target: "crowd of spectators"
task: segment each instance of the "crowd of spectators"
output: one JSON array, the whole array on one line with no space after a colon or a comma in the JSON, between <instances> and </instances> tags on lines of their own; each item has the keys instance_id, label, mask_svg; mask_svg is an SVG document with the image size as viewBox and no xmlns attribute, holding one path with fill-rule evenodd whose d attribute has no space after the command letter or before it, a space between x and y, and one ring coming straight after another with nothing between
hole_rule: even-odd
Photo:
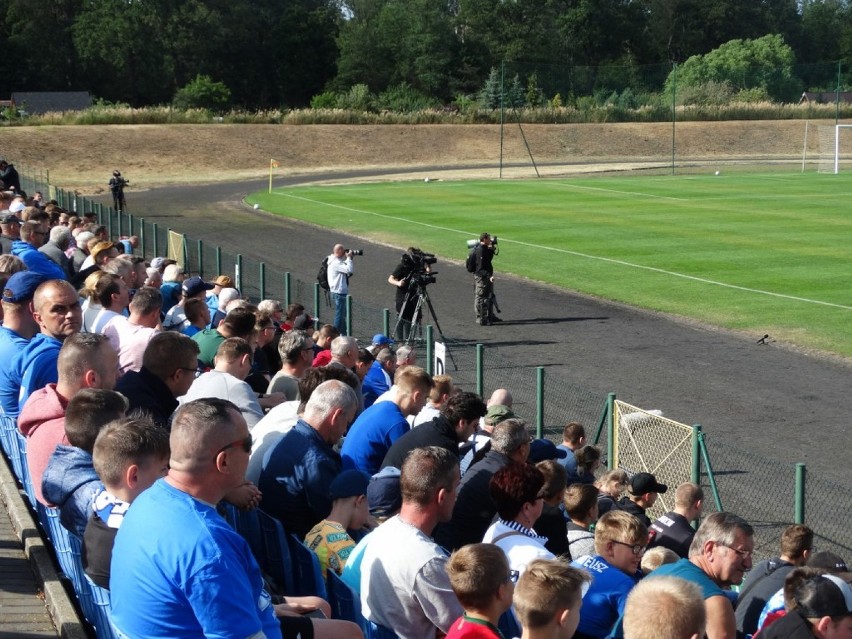
<instances>
[{"instance_id":1,"label":"crowd of spectators","mask_svg":"<svg viewBox=\"0 0 852 639\"><path fill-rule=\"evenodd\" d=\"M378 333L366 347L333 325L317 325L301 304L244 300L228 274L207 281L168 259L134 256L135 238L112 240L94 220L73 216L53 203L0 199L2 319L0 330L0 408L27 439L27 463L36 498L43 506L57 508L62 525L83 540L85 571L95 583L111 591L113 624L127 636L359 637L362 630L353 623L329 619L330 606L318 597L294 598L266 579L247 542L225 521L217 507L263 510L316 554L324 575L335 573L358 594L363 615L374 628L403 637L501 637L503 631L525 637L732 639L736 636L837 638L852 634L852 592L844 559L813 550L813 531L799 524L783 531L779 556L752 566L754 530L747 520L730 512L712 513L695 529L704 505L701 487L687 482L674 488L674 509L652 520L648 512L669 488L647 472L601 471L601 451L587 442L584 425L568 420L560 445L533 438L508 389L497 389L487 400L418 365L416 349Z\"/></svg>"}]
</instances>

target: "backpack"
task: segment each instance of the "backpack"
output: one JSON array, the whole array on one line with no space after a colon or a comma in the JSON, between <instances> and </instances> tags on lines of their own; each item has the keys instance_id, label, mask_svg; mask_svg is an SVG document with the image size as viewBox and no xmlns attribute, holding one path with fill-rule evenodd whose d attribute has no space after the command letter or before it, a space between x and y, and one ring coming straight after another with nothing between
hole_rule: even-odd
<instances>
[{"instance_id":1,"label":"backpack","mask_svg":"<svg viewBox=\"0 0 852 639\"><path fill-rule=\"evenodd\" d=\"M466 268L469 273L475 273L477 269L476 267L477 263L477 246L470 251L466 261Z\"/></svg>"},{"instance_id":2,"label":"backpack","mask_svg":"<svg viewBox=\"0 0 852 639\"><path fill-rule=\"evenodd\" d=\"M328 281L328 257L325 257L322 262L317 275L317 281L320 287L326 291L331 290Z\"/></svg>"}]
</instances>

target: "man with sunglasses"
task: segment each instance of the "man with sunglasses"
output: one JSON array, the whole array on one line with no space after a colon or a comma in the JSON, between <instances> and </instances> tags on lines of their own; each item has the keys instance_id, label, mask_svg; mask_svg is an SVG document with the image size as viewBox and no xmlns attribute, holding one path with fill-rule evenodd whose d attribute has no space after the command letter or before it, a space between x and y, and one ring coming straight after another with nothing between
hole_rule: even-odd
<instances>
[{"instance_id":1,"label":"man with sunglasses","mask_svg":"<svg viewBox=\"0 0 852 639\"><path fill-rule=\"evenodd\" d=\"M689 558L661 566L652 573L651 578L667 575L679 577L698 584L702 591L707 619L706 635L708 639L733 639L737 636L736 623L732 602L726 592L729 586L740 584L745 573L751 569L754 546L754 530L745 520L731 513L718 512L706 518L696 532L689 550Z\"/></svg>"},{"instance_id":2,"label":"man with sunglasses","mask_svg":"<svg viewBox=\"0 0 852 639\"><path fill-rule=\"evenodd\" d=\"M628 595L641 576L639 566L647 544L647 527L638 518L624 511L616 510L607 513L598 520L595 529L595 554L577 558L572 565L589 573L592 577L591 585L583 597L580 613L580 623L574 637L578 639L602 639L606 637L623 637L622 620Z\"/></svg>"},{"instance_id":3,"label":"man with sunglasses","mask_svg":"<svg viewBox=\"0 0 852 639\"><path fill-rule=\"evenodd\" d=\"M280 639L281 631L270 597L263 587L261 572L246 541L216 512L215 505L230 492L244 483L252 441L248 426L236 406L226 400L207 398L185 404L176 412L170 437L169 473L135 499L116 535L111 565L112 620L123 635L139 638L174 636L235 636Z\"/></svg>"}]
</instances>

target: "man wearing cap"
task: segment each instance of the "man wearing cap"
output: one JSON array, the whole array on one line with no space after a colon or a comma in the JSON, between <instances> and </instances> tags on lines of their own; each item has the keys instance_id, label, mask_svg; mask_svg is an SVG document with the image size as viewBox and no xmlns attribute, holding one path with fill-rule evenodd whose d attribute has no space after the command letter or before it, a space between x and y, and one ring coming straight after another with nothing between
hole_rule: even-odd
<instances>
[{"instance_id":1,"label":"man wearing cap","mask_svg":"<svg viewBox=\"0 0 852 639\"><path fill-rule=\"evenodd\" d=\"M212 282L214 288L207 292L206 299L206 303L210 311L211 318L219 308L219 296L224 288L234 288L235 286L234 282L231 277L224 275L219 275Z\"/></svg>"},{"instance_id":2,"label":"man wearing cap","mask_svg":"<svg viewBox=\"0 0 852 639\"><path fill-rule=\"evenodd\" d=\"M766 639L847 639L852 636L852 587L838 575L826 574L809 579L797 587L793 593L794 608L761 632L760 636Z\"/></svg>"},{"instance_id":3,"label":"man wearing cap","mask_svg":"<svg viewBox=\"0 0 852 639\"><path fill-rule=\"evenodd\" d=\"M387 341L386 345L377 347L380 349L375 353L375 359L363 380L364 408L369 408L381 394L389 390L393 383L393 376L397 367L395 355L387 345L393 343L390 339L382 335L377 335L373 338L375 346L377 338L382 338Z\"/></svg>"},{"instance_id":4,"label":"man wearing cap","mask_svg":"<svg viewBox=\"0 0 852 639\"><path fill-rule=\"evenodd\" d=\"M483 458L491 446L491 436L495 426L506 419L514 418L516 416L508 406L501 404L493 404L487 407L485 416L480 422L479 426L466 442L461 447L461 461L460 468L463 475L467 472L468 468Z\"/></svg>"},{"instance_id":5,"label":"man wearing cap","mask_svg":"<svg viewBox=\"0 0 852 639\"><path fill-rule=\"evenodd\" d=\"M455 456L459 457L459 445L468 439L478 424L479 420L485 413L485 404L477 394L470 392L461 392L449 398L442 408L438 417L411 430L395 441L386 454L382 463L382 467L392 466L400 468L407 455L414 449L429 446L436 446L447 449Z\"/></svg>"},{"instance_id":6,"label":"man wearing cap","mask_svg":"<svg viewBox=\"0 0 852 639\"><path fill-rule=\"evenodd\" d=\"M737 635L733 605L726 592L729 586L740 584L745 573L751 569L754 549L753 528L742 518L727 512L718 512L707 517L696 532L689 550L689 558L658 567L648 578L667 576L678 577L697 584L702 591L707 619L706 638L711 639L734 639Z\"/></svg>"},{"instance_id":7,"label":"man wearing cap","mask_svg":"<svg viewBox=\"0 0 852 639\"><path fill-rule=\"evenodd\" d=\"M39 330L38 325L33 316L33 312L30 303L38 286L46 280L42 275L28 271L21 271L12 275L7 282L2 295L3 321L0 331L0 362L9 363Z\"/></svg>"},{"instance_id":8,"label":"man wearing cap","mask_svg":"<svg viewBox=\"0 0 852 639\"><path fill-rule=\"evenodd\" d=\"M653 474L643 472L634 474L628 485L628 494L618 502L618 508L636 516L648 528L651 524L651 520L646 514L647 509L651 508L655 503L659 494L667 493L668 486L658 483Z\"/></svg>"},{"instance_id":9,"label":"man wearing cap","mask_svg":"<svg viewBox=\"0 0 852 639\"><path fill-rule=\"evenodd\" d=\"M185 302L189 299L198 299L205 300L207 292L215 288L214 284L206 282L199 276L194 276L187 279L182 283L181 290L182 295L181 300L168 311L163 322L163 329L181 331L189 325L184 309Z\"/></svg>"},{"instance_id":10,"label":"man wearing cap","mask_svg":"<svg viewBox=\"0 0 852 639\"><path fill-rule=\"evenodd\" d=\"M3 231L0 235L0 246L3 254L11 254L12 250L12 246L14 242L20 240L20 231L21 219L7 210L5 210L0 213L0 231Z\"/></svg>"},{"instance_id":11,"label":"man wearing cap","mask_svg":"<svg viewBox=\"0 0 852 639\"><path fill-rule=\"evenodd\" d=\"M65 280L50 280L40 284L34 293L30 308L40 331L26 345L11 362L7 362L0 371L0 402L6 417L16 417L31 393L57 380L57 358L63 342L67 337L78 332L81 328L82 314L77 293Z\"/></svg>"},{"instance_id":12,"label":"man wearing cap","mask_svg":"<svg viewBox=\"0 0 852 639\"><path fill-rule=\"evenodd\" d=\"M47 225L36 221L28 221L22 224L20 231L21 239L13 242L11 253L19 257L30 271L40 273L47 279L56 279L63 280L67 279L67 273L44 254L38 250L44 243L48 234Z\"/></svg>"}]
</instances>

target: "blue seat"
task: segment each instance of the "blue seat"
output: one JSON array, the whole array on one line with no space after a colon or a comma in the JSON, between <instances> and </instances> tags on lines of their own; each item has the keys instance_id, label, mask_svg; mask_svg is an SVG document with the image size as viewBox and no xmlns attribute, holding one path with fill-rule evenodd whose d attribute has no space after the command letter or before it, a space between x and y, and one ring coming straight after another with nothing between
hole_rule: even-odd
<instances>
[{"instance_id":1,"label":"blue seat","mask_svg":"<svg viewBox=\"0 0 852 639\"><path fill-rule=\"evenodd\" d=\"M229 504L223 504L221 508L224 518L247 542L265 577L277 594L294 594L295 580L293 565L285 531L279 521L258 509L242 511Z\"/></svg>"},{"instance_id":2,"label":"blue seat","mask_svg":"<svg viewBox=\"0 0 852 639\"><path fill-rule=\"evenodd\" d=\"M12 431L16 429L14 421L6 418L4 414L0 418L0 445L7 458L11 460L12 454L12 448L11 439ZM9 427L10 421L12 424L12 428Z\"/></svg>"},{"instance_id":3,"label":"blue seat","mask_svg":"<svg viewBox=\"0 0 852 639\"><path fill-rule=\"evenodd\" d=\"M20 460L21 473L19 478L23 487L28 500L34 510L37 506L37 502L34 490L34 487L31 475L29 471L26 454L27 446L27 442L25 437L16 430L12 435L17 438L18 449Z\"/></svg>"},{"instance_id":4,"label":"blue seat","mask_svg":"<svg viewBox=\"0 0 852 639\"><path fill-rule=\"evenodd\" d=\"M317 596L326 599L327 595L326 589L319 560L315 553L309 548L294 534L290 534L288 538L291 554L293 558L293 564L296 581L295 586L296 590L293 594L302 596L309 595Z\"/></svg>"},{"instance_id":5,"label":"blue seat","mask_svg":"<svg viewBox=\"0 0 852 639\"><path fill-rule=\"evenodd\" d=\"M23 440L23 457L25 460L26 450L26 441L17 430L14 420L10 420L10 418L4 418L4 426L7 430L7 434L9 439L9 461L11 462L13 471L17 480L20 481L23 475L23 471L21 463L22 456L21 447L21 443ZM12 425L10 429L10 422Z\"/></svg>"},{"instance_id":6,"label":"blue seat","mask_svg":"<svg viewBox=\"0 0 852 639\"><path fill-rule=\"evenodd\" d=\"M368 628L366 635L366 639L398 639L398 635L390 629L375 623L367 620Z\"/></svg>"},{"instance_id":7,"label":"blue seat","mask_svg":"<svg viewBox=\"0 0 852 639\"><path fill-rule=\"evenodd\" d=\"M369 624L362 614L360 598L333 570L328 570L327 585L329 603L332 608L332 617L353 622L360 626L366 637L369 630Z\"/></svg>"},{"instance_id":8,"label":"blue seat","mask_svg":"<svg viewBox=\"0 0 852 639\"><path fill-rule=\"evenodd\" d=\"M111 621L111 600L109 591L98 586L87 576L85 578L92 595L92 616L89 620L94 627L98 639L118 639L119 635L114 628Z\"/></svg>"}]
</instances>

